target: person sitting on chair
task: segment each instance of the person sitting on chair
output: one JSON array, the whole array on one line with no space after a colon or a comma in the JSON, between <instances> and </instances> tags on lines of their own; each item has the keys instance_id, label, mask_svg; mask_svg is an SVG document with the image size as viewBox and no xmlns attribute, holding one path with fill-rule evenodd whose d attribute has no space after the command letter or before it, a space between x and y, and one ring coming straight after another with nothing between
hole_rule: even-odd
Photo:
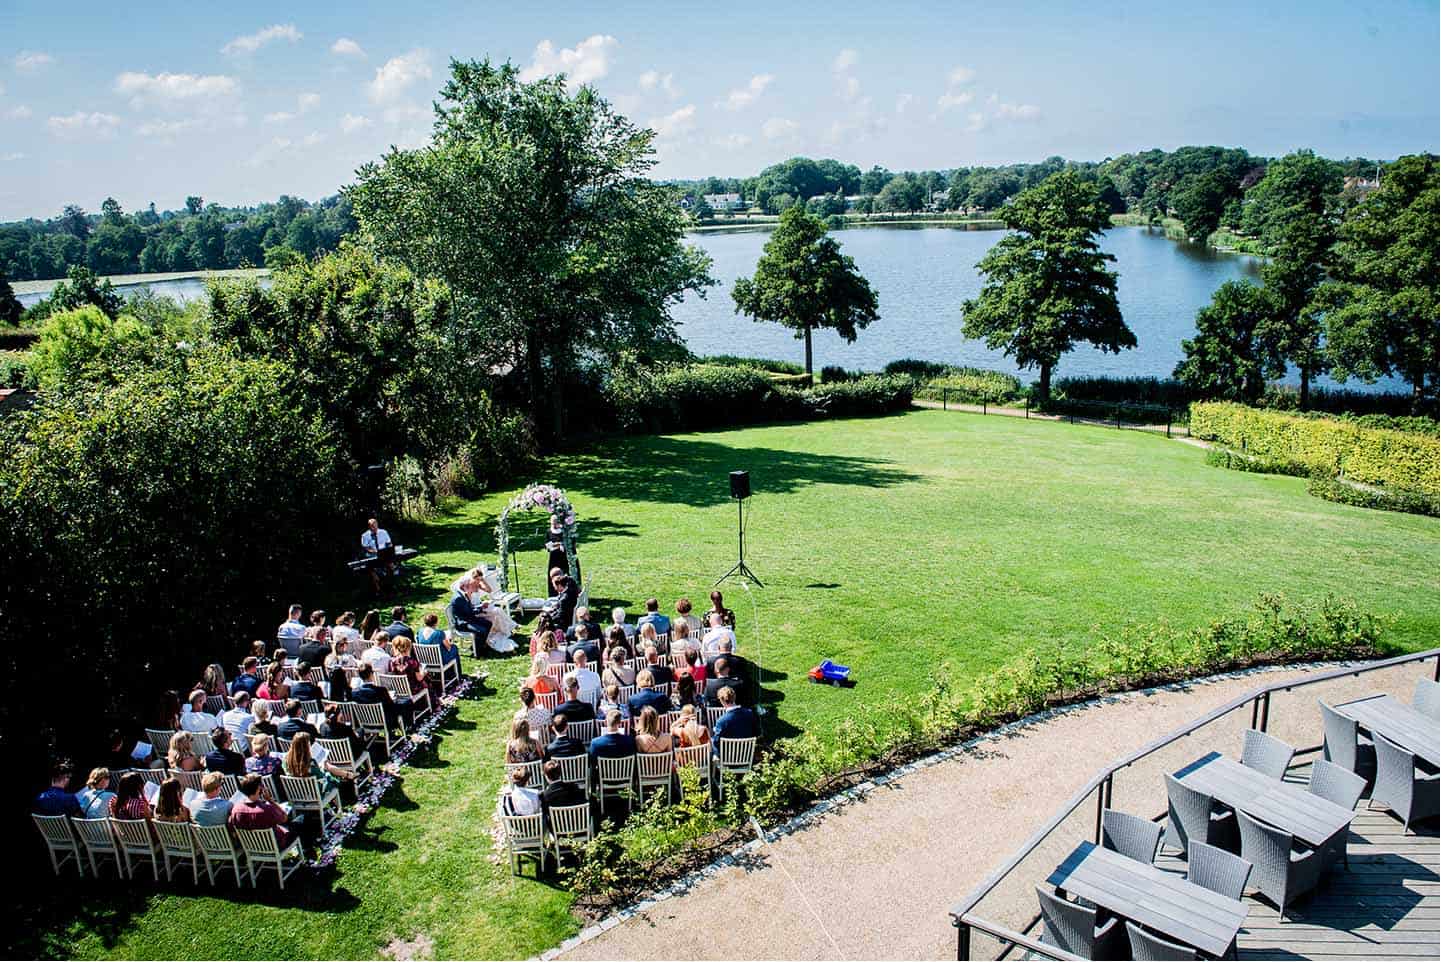
<instances>
[{"instance_id":1,"label":"person sitting on chair","mask_svg":"<svg viewBox=\"0 0 1441 962\"><path fill-rule=\"evenodd\" d=\"M667 714L672 708L669 696L650 687L657 684L648 669L643 669L636 675L637 692L628 699L628 708L632 718L638 717L646 707L652 707L658 715Z\"/></svg>"},{"instance_id":2,"label":"person sitting on chair","mask_svg":"<svg viewBox=\"0 0 1441 962\"><path fill-rule=\"evenodd\" d=\"M278 724L278 737L289 740L293 740L296 734L303 732L314 738L318 735L317 729L305 719L303 707L300 700L292 698L285 703L287 718Z\"/></svg>"},{"instance_id":3,"label":"person sitting on chair","mask_svg":"<svg viewBox=\"0 0 1441 962\"><path fill-rule=\"evenodd\" d=\"M213 749L204 756L203 760L206 771L238 776L245 775L245 757L231 748L232 735L225 727L216 727L211 733Z\"/></svg>"},{"instance_id":4,"label":"person sitting on chair","mask_svg":"<svg viewBox=\"0 0 1441 962\"><path fill-rule=\"evenodd\" d=\"M595 711L590 701L581 698L579 683L573 671L564 675L563 686L567 699L556 707L553 714L557 718L564 717L571 721L589 721L595 719Z\"/></svg>"},{"instance_id":5,"label":"person sitting on chair","mask_svg":"<svg viewBox=\"0 0 1441 962\"><path fill-rule=\"evenodd\" d=\"M669 617L659 612L659 600L653 597L646 600L645 604L646 612L638 619L637 626L652 624L657 634L668 634L671 628L671 623Z\"/></svg>"},{"instance_id":6,"label":"person sitting on chair","mask_svg":"<svg viewBox=\"0 0 1441 962\"><path fill-rule=\"evenodd\" d=\"M72 767L68 761L59 761L54 764L51 771L51 783L49 788L39 794L32 804L32 812L44 816L62 816L81 817L81 806L76 794L72 793L67 789L73 773Z\"/></svg>"},{"instance_id":7,"label":"person sitting on chair","mask_svg":"<svg viewBox=\"0 0 1441 962\"><path fill-rule=\"evenodd\" d=\"M612 623L612 629L619 628L623 631L628 642L633 642L636 635L637 630L636 626L626 623L626 613L624 608L618 606L613 608L611 613Z\"/></svg>"},{"instance_id":8,"label":"person sitting on chair","mask_svg":"<svg viewBox=\"0 0 1441 962\"><path fill-rule=\"evenodd\" d=\"M449 607L449 619L453 630L471 634L472 640L473 657L481 657L481 645L488 639L493 624L472 602L470 596L474 581L467 577L461 581L459 593L451 601Z\"/></svg>"},{"instance_id":9,"label":"person sitting on chair","mask_svg":"<svg viewBox=\"0 0 1441 962\"><path fill-rule=\"evenodd\" d=\"M601 674L601 685L614 683L622 687L630 687L636 685L636 671L629 666L627 653L624 648L617 646L610 650L608 663Z\"/></svg>"},{"instance_id":10,"label":"person sitting on chair","mask_svg":"<svg viewBox=\"0 0 1441 962\"><path fill-rule=\"evenodd\" d=\"M537 703L534 689L524 685L519 692L521 705L513 718L526 720L531 731L537 733L547 731L550 727L552 719L552 712Z\"/></svg>"},{"instance_id":11,"label":"person sitting on chair","mask_svg":"<svg viewBox=\"0 0 1441 962\"><path fill-rule=\"evenodd\" d=\"M722 617L723 624L733 630L736 624L735 614L732 610L724 606L722 593L718 590L711 590L710 595L712 606L710 613L720 614Z\"/></svg>"},{"instance_id":12,"label":"person sitting on chair","mask_svg":"<svg viewBox=\"0 0 1441 962\"><path fill-rule=\"evenodd\" d=\"M554 758L586 754L586 744L568 735L568 721L565 715L557 714L552 721L552 728L553 736L552 741L543 749L543 757L548 761Z\"/></svg>"},{"instance_id":13,"label":"person sitting on chair","mask_svg":"<svg viewBox=\"0 0 1441 962\"><path fill-rule=\"evenodd\" d=\"M588 638L595 639L601 636L601 627L588 606L576 606L574 617L574 622L571 627L566 630L565 635L568 640L574 640L578 628L583 625L588 629Z\"/></svg>"},{"instance_id":14,"label":"person sitting on chair","mask_svg":"<svg viewBox=\"0 0 1441 962\"><path fill-rule=\"evenodd\" d=\"M282 849L290 845L295 836L285 826L289 819L287 812L273 801L260 797L263 781L260 775L251 773L242 778L239 783L239 790L244 799L232 806L228 820L232 827L238 829L256 829L273 828L279 844Z\"/></svg>"},{"instance_id":15,"label":"person sitting on chair","mask_svg":"<svg viewBox=\"0 0 1441 962\"><path fill-rule=\"evenodd\" d=\"M756 736L756 716L751 709L737 705L735 691L729 687L722 687L718 693L718 700L721 707L726 709L714 723L712 743L713 751L719 753L719 739L751 738Z\"/></svg>"},{"instance_id":16,"label":"person sitting on chair","mask_svg":"<svg viewBox=\"0 0 1441 962\"><path fill-rule=\"evenodd\" d=\"M392 622L383 629L392 640L398 637L405 637L414 642L414 631L405 621L406 612L404 607L397 605L391 609Z\"/></svg>"},{"instance_id":17,"label":"person sitting on chair","mask_svg":"<svg viewBox=\"0 0 1441 962\"><path fill-rule=\"evenodd\" d=\"M233 735L248 735L255 721L255 717L251 712L252 697L245 691L241 691L234 696L234 706L220 715L220 723Z\"/></svg>"},{"instance_id":18,"label":"person sitting on chair","mask_svg":"<svg viewBox=\"0 0 1441 962\"><path fill-rule=\"evenodd\" d=\"M573 674L579 687L580 698L588 703L594 704L597 700L602 687L602 682L598 673L591 669L589 659L584 651L576 652L576 658L573 670L567 674Z\"/></svg>"},{"instance_id":19,"label":"person sitting on chair","mask_svg":"<svg viewBox=\"0 0 1441 962\"><path fill-rule=\"evenodd\" d=\"M620 711L613 710L607 713L605 720L605 733L593 739L589 745L588 752L593 764L596 758L621 758L636 754L636 746L635 739L624 731L623 719Z\"/></svg>"},{"instance_id":20,"label":"person sitting on chair","mask_svg":"<svg viewBox=\"0 0 1441 962\"><path fill-rule=\"evenodd\" d=\"M296 670L300 679L290 687L290 698L303 702L312 701L320 701L324 698L320 686L310 681L308 676L313 664L302 659L297 663Z\"/></svg>"},{"instance_id":21,"label":"person sitting on chair","mask_svg":"<svg viewBox=\"0 0 1441 962\"><path fill-rule=\"evenodd\" d=\"M736 638L734 630L724 624L724 616L718 612L711 612L708 617L710 626L701 641L702 651L708 654L717 651L719 643L722 639L728 639L734 649Z\"/></svg>"},{"instance_id":22,"label":"person sitting on chair","mask_svg":"<svg viewBox=\"0 0 1441 962\"><path fill-rule=\"evenodd\" d=\"M591 663L599 663L601 656L599 644L592 636L590 627L586 624L581 623L574 626L574 641L567 647L568 660L575 661L577 652L583 652Z\"/></svg>"},{"instance_id":23,"label":"person sitting on chair","mask_svg":"<svg viewBox=\"0 0 1441 962\"><path fill-rule=\"evenodd\" d=\"M219 722L215 715L205 711L205 704L208 697L203 689L196 689L190 693L188 699L190 711L183 713L180 718L181 727L184 731L209 733Z\"/></svg>"},{"instance_id":24,"label":"person sitting on chair","mask_svg":"<svg viewBox=\"0 0 1441 962\"><path fill-rule=\"evenodd\" d=\"M220 796L223 780L221 772L209 771L201 779L202 794L193 799L188 806L192 820L196 825L210 827L227 825L232 805L230 800ZM241 776L245 775L242 768Z\"/></svg>"},{"instance_id":25,"label":"person sitting on chair","mask_svg":"<svg viewBox=\"0 0 1441 962\"><path fill-rule=\"evenodd\" d=\"M677 618L673 620L673 626L677 623L686 623L690 634L696 634L700 633L703 625L701 619L692 613L693 609L691 601L686 597L681 597L676 603L675 607L677 614Z\"/></svg>"},{"instance_id":26,"label":"person sitting on chair","mask_svg":"<svg viewBox=\"0 0 1441 962\"><path fill-rule=\"evenodd\" d=\"M671 684L674 680L672 668L661 661L660 654L656 646L647 644L644 648L645 666L650 672L654 680L653 684Z\"/></svg>"},{"instance_id":27,"label":"person sitting on chair","mask_svg":"<svg viewBox=\"0 0 1441 962\"><path fill-rule=\"evenodd\" d=\"M730 689L740 705L749 703L747 687L744 680L734 675L728 657L719 657L714 664L716 675L707 679L705 687L705 699L708 706L713 707L720 705L719 692L723 689Z\"/></svg>"},{"instance_id":28,"label":"person sitting on chair","mask_svg":"<svg viewBox=\"0 0 1441 962\"><path fill-rule=\"evenodd\" d=\"M562 770L559 762L553 759L545 763L542 770L547 783L541 794L542 805L544 809L573 806L585 803L587 799L585 791L579 785L561 780Z\"/></svg>"},{"instance_id":29,"label":"person sitting on chair","mask_svg":"<svg viewBox=\"0 0 1441 962\"><path fill-rule=\"evenodd\" d=\"M382 704L387 727L394 729L398 721L402 722L406 730L412 729L414 722L414 706L410 698L404 696L397 698L393 696L389 689L374 683L374 669L368 662L358 668L359 684L352 689L351 700L359 704Z\"/></svg>"},{"instance_id":30,"label":"person sitting on chair","mask_svg":"<svg viewBox=\"0 0 1441 962\"><path fill-rule=\"evenodd\" d=\"M245 658L241 666L241 673L231 682L230 693L233 697L243 692L253 697L259 688L261 683L259 675L259 661L257 657L252 655Z\"/></svg>"},{"instance_id":31,"label":"person sitting on chair","mask_svg":"<svg viewBox=\"0 0 1441 962\"><path fill-rule=\"evenodd\" d=\"M382 630L377 629L372 635L369 646L361 652L360 659L364 664L368 665L376 672L387 675L390 671L390 652L386 649L391 637Z\"/></svg>"},{"instance_id":32,"label":"person sitting on chair","mask_svg":"<svg viewBox=\"0 0 1441 962\"><path fill-rule=\"evenodd\" d=\"M741 656L734 654L735 643L729 638L720 638L717 642L717 653L706 659L707 674L711 677L716 676L715 664L721 657L725 657L730 666L731 676L742 680L743 685L754 685L758 680L753 663Z\"/></svg>"},{"instance_id":33,"label":"person sitting on chair","mask_svg":"<svg viewBox=\"0 0 1441 962\"><path fill-rule=\"evenodd\" d=\"M304 608L299 604L292 604L289 609L287 620L280 625L276 634L276 640L286 652L293 655L298 652L300 644L304 637L306 626L301 620Z\"/></svg>"},{"instance_id":34,"label":"person sitting on chair","mask_svg":"<svg viewBox=\"0 0 1441 962\"><path fill-rule=\"evenodd\" d=\"M542 811L541 794L529 787L530 770L522 767L510 770L509 779L502 801L502 808L505 814L521 816L536 814Z\"/></svg>"}]
</instances>

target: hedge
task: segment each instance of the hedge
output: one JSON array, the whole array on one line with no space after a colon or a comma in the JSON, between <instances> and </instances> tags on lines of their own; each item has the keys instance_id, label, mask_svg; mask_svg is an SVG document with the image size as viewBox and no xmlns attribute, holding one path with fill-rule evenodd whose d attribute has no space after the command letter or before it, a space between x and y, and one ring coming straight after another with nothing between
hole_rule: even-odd
<instances>
[{"instance_id":1,"label":"hedge","mask_svg":"<svg viewBox=\"0 0 1441 962\"><path fill-rule=\"evenodd\" d=\"M1256 457L1297 464L1322 477L1343 477L1366 484L1424 492L1436 492L1438 477L1438 438L1362 426L1354 422L1309 418L1273 411L1256 409L1229 402L1202 402L1191 405L1191 431L1194 436L1214 441Z\"/></svg>"},{"instance_id":2,"label":"hedge","mask_svg":"<svg viewBox=\"0 0 1441 962\"><path fill-rule=\"evenodd\" d=\"M1387 510L1436 517L1441 515L1441 505L1436 492L1378 489L1361 487L1336 479L1314 477L1308 482L1307 489L1309 494L1329 501L1377 510Z\"/></svg>"},{"instance_id":3,"label":"hedge","mask_svg":"<svg viewBox=\"0 0 1441 962\"><path fill-rule=\"evenodd\" d=\"M1311 477L1311 471L1304 465L1294 462L1254 456L1222 448L1209 450L1205 460L1208 465L1250 473L1289 475L1299 477Z\"/></svg>"}]
</instances>

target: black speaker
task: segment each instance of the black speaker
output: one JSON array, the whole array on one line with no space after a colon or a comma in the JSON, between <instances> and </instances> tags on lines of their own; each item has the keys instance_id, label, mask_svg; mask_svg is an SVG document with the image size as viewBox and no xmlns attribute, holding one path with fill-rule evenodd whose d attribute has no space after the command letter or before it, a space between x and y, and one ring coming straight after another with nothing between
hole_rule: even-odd
<instances>
[{"instance_id":1,"label":"black speaker","mask_svg":"<svg viewBox=\"0 0 1441 962\"><path fill-rule=\"evenodd\" d=\"M751 494L749 475L747 471L734 471L729 474L731 496L736 499L747 499Z\"/></svg>"}]
</instances>

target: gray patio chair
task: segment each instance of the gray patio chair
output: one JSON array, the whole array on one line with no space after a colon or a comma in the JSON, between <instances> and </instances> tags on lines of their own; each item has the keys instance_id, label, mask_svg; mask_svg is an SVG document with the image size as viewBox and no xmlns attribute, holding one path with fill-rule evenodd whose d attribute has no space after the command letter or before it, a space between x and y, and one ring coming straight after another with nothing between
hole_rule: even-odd
<instances>
[{"instance_id":1,"label":"gray patio chair","mask_svg":"<svg viewBox=\"0 0 1441 962\"><path fill-rule=\"evenodd\" d=\"M1186 945L1174 942L1146 930L1132 922L1126 921L1126 928L1131 950L1131 958L1140 962L1152 960L1194 960L1199 958L1197 951Z\"/></svg>"},{"instance_id":2,"label":"gray patio chair","mask_svg":"<svg viewBox=\"0 0 1441 962\"><path fill-rule=\"evenodd\" d=\"M1253 867L1245 859L1216 847L1199 842L1192 842L1189 853L1186 880L1238 902L1242 898ZM1237 958L1236 943L1234 939L1220 958L1231 959Z\"/></svg>"},{"instance_id":3,"label":"gray patio chair","mask_svg":"<svg viewBox=\"0 0 1441 962\"><path fill-rule=\"evenodd\" d=\"M1241 762L1244 766L1278 779L1282 779L1286 773L1295 754L1295 749L1283 741L1258 730L1249 729L1245 732Z\"/></svg>"},{"instance_id":4,"label":"gray patio chair","mask_svg":"<svg viewBox=\"0 0 1441 962\"><path fill-rule=\"evenodd\" d=\"M1277 905L1280 916L1284 919L1286 907L1314 889L1319 882L1323 853L1299 843L1291 834L1272 827L1252 818L1243 811L1238 813L1242 858L1252 863L1253 871L1250 881L1252 886Z\"/></svg>"},{"instance_id":5,"label":"gray patio chair","mask_svg":"<svg viewBox=\"0 0 1441 962\"><path fill-rule=\"evenodd\" d=\"M1366 779L1369 784L1374 776L1376 768L1376 755L1373 743L1361 736L1357 722L1340 714L1324 702L1318 699L1318 704L1322 712L1324 735L1323 758Z\"/></svg>"},{"instance_id":6,"label":"gray patio chair","mask_svg":"<svg viewBox=\"0 0 1441 962\"><path fill-rule=\"evenodd\" d=\"M1367 787L1365 779L1335 764L1322 760L1317 760L1313 763L1308 788L1310 793L1352 811ZM1332 865L1339 858L1349 868L1347 849L1350 831L1348 826L1327 843L1325 865Z\"/></svg>"},{"instance_id":7,"label":"gray patio chair","mask_svg":"<svg viewBox=\"0 0 1441 962\"><path fill-rule=\"evenodd\" d=\"M1375 739L1378 764L1376 782L1369 805L1377 803L1384 805L1403 820L1405 831L1409 830L1413 822L1436 816L1441 808L1441 775L1418 773L1416 756L1379 735Z\"/></svg>"},{"instance_id":8,"label":"gray patio chair","mask_svg":"<svg viewBox=\"0 0 1441 962\"><path fill-rule=\"evenodd\" d=\"M1219 806L1211 796L1187 786L1170 774L1165 776L1168 799L1168 826L1165 842L1178 848L1185 854L1191 840L1212 844L1227 850L1235 850L1239 845L1234 813Z\"/></svg>"},{"instance_id":9,"label":"gray patio chair","mask_svg":"<svg viewBox=\"0 0 1441 962\"><path fill-rule=\"evenodd\" d=\"M1153 863L1159 848L1163 829L1161 825L1144 818L1108 808L1103 811L1102 824L1102 847L1148 865Z\"/></svg>"},{"instance_id":10,"label":"gray patio chair","mask_svg":"<svg viewBox=\"0 0 1441 962\"><path fill-rule=\"evenodd\" d=\"M1414 691L1412 704L1414 708L1434 719L1441 719L1441 684L1421 677L1417 682Z\"/></svg>"},{"instance_id":11,"label":"gray patio chair","mask_svg":"<svg viewBox=\"0 0 1441 962\"><path fill-rule=\"evenodd\" d=\"M1067 901L1045 887L1036 886L1043 922L1042 941L1084 959L1102 960L1124 958L1126 954L1125 932L1120 919L1113 916L1098 927L1097 923L1098 909Z\"/></svg>"}]
</instances>

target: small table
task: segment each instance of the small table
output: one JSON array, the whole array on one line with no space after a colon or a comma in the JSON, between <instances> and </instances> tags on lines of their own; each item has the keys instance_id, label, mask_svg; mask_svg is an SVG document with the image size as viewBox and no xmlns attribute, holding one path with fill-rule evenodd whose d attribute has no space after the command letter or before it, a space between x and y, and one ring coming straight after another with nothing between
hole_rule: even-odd
<instances>
[{"instance_id":1,"label":"small table","mask_svg":"<svg viewBox=\"0 0 1441 962\"><path fill-rule=\"evenodd\" d=\"M1223 804L1283 830L1311 846L1321 846L1349 827L1355 813L1292 784L1286 783L1256 771L1213 751L1175 773L1175 777L1187 786L1211 796Z\"/></svg>"},{"instance_id":2,"label":"small table","mask_svg":"<svg viewBox=\"0 0 1441 962\"><path fill-rule=\"evenodd\" d=\"M1333 706L1337 712L1357 722L1361 727L1374 734L1378 734L1433 766L1441 766L1441 735L1436 721L1408 704L1388 694L1377 694Z\"/></svg>"},{"instance_id":3,"label":"small table","mask_svg":"<svg viewBox=\"0 0 1441 962\"><path fill-rule=\"evenodd\" d=\"M1049 884L1214 957L1221 957L1234 941L1248 914L1245 904L1192 883L1179 876L1100 847L1090 842L1081 842L1047 879Z\"/></svg>"}]
</instances>

